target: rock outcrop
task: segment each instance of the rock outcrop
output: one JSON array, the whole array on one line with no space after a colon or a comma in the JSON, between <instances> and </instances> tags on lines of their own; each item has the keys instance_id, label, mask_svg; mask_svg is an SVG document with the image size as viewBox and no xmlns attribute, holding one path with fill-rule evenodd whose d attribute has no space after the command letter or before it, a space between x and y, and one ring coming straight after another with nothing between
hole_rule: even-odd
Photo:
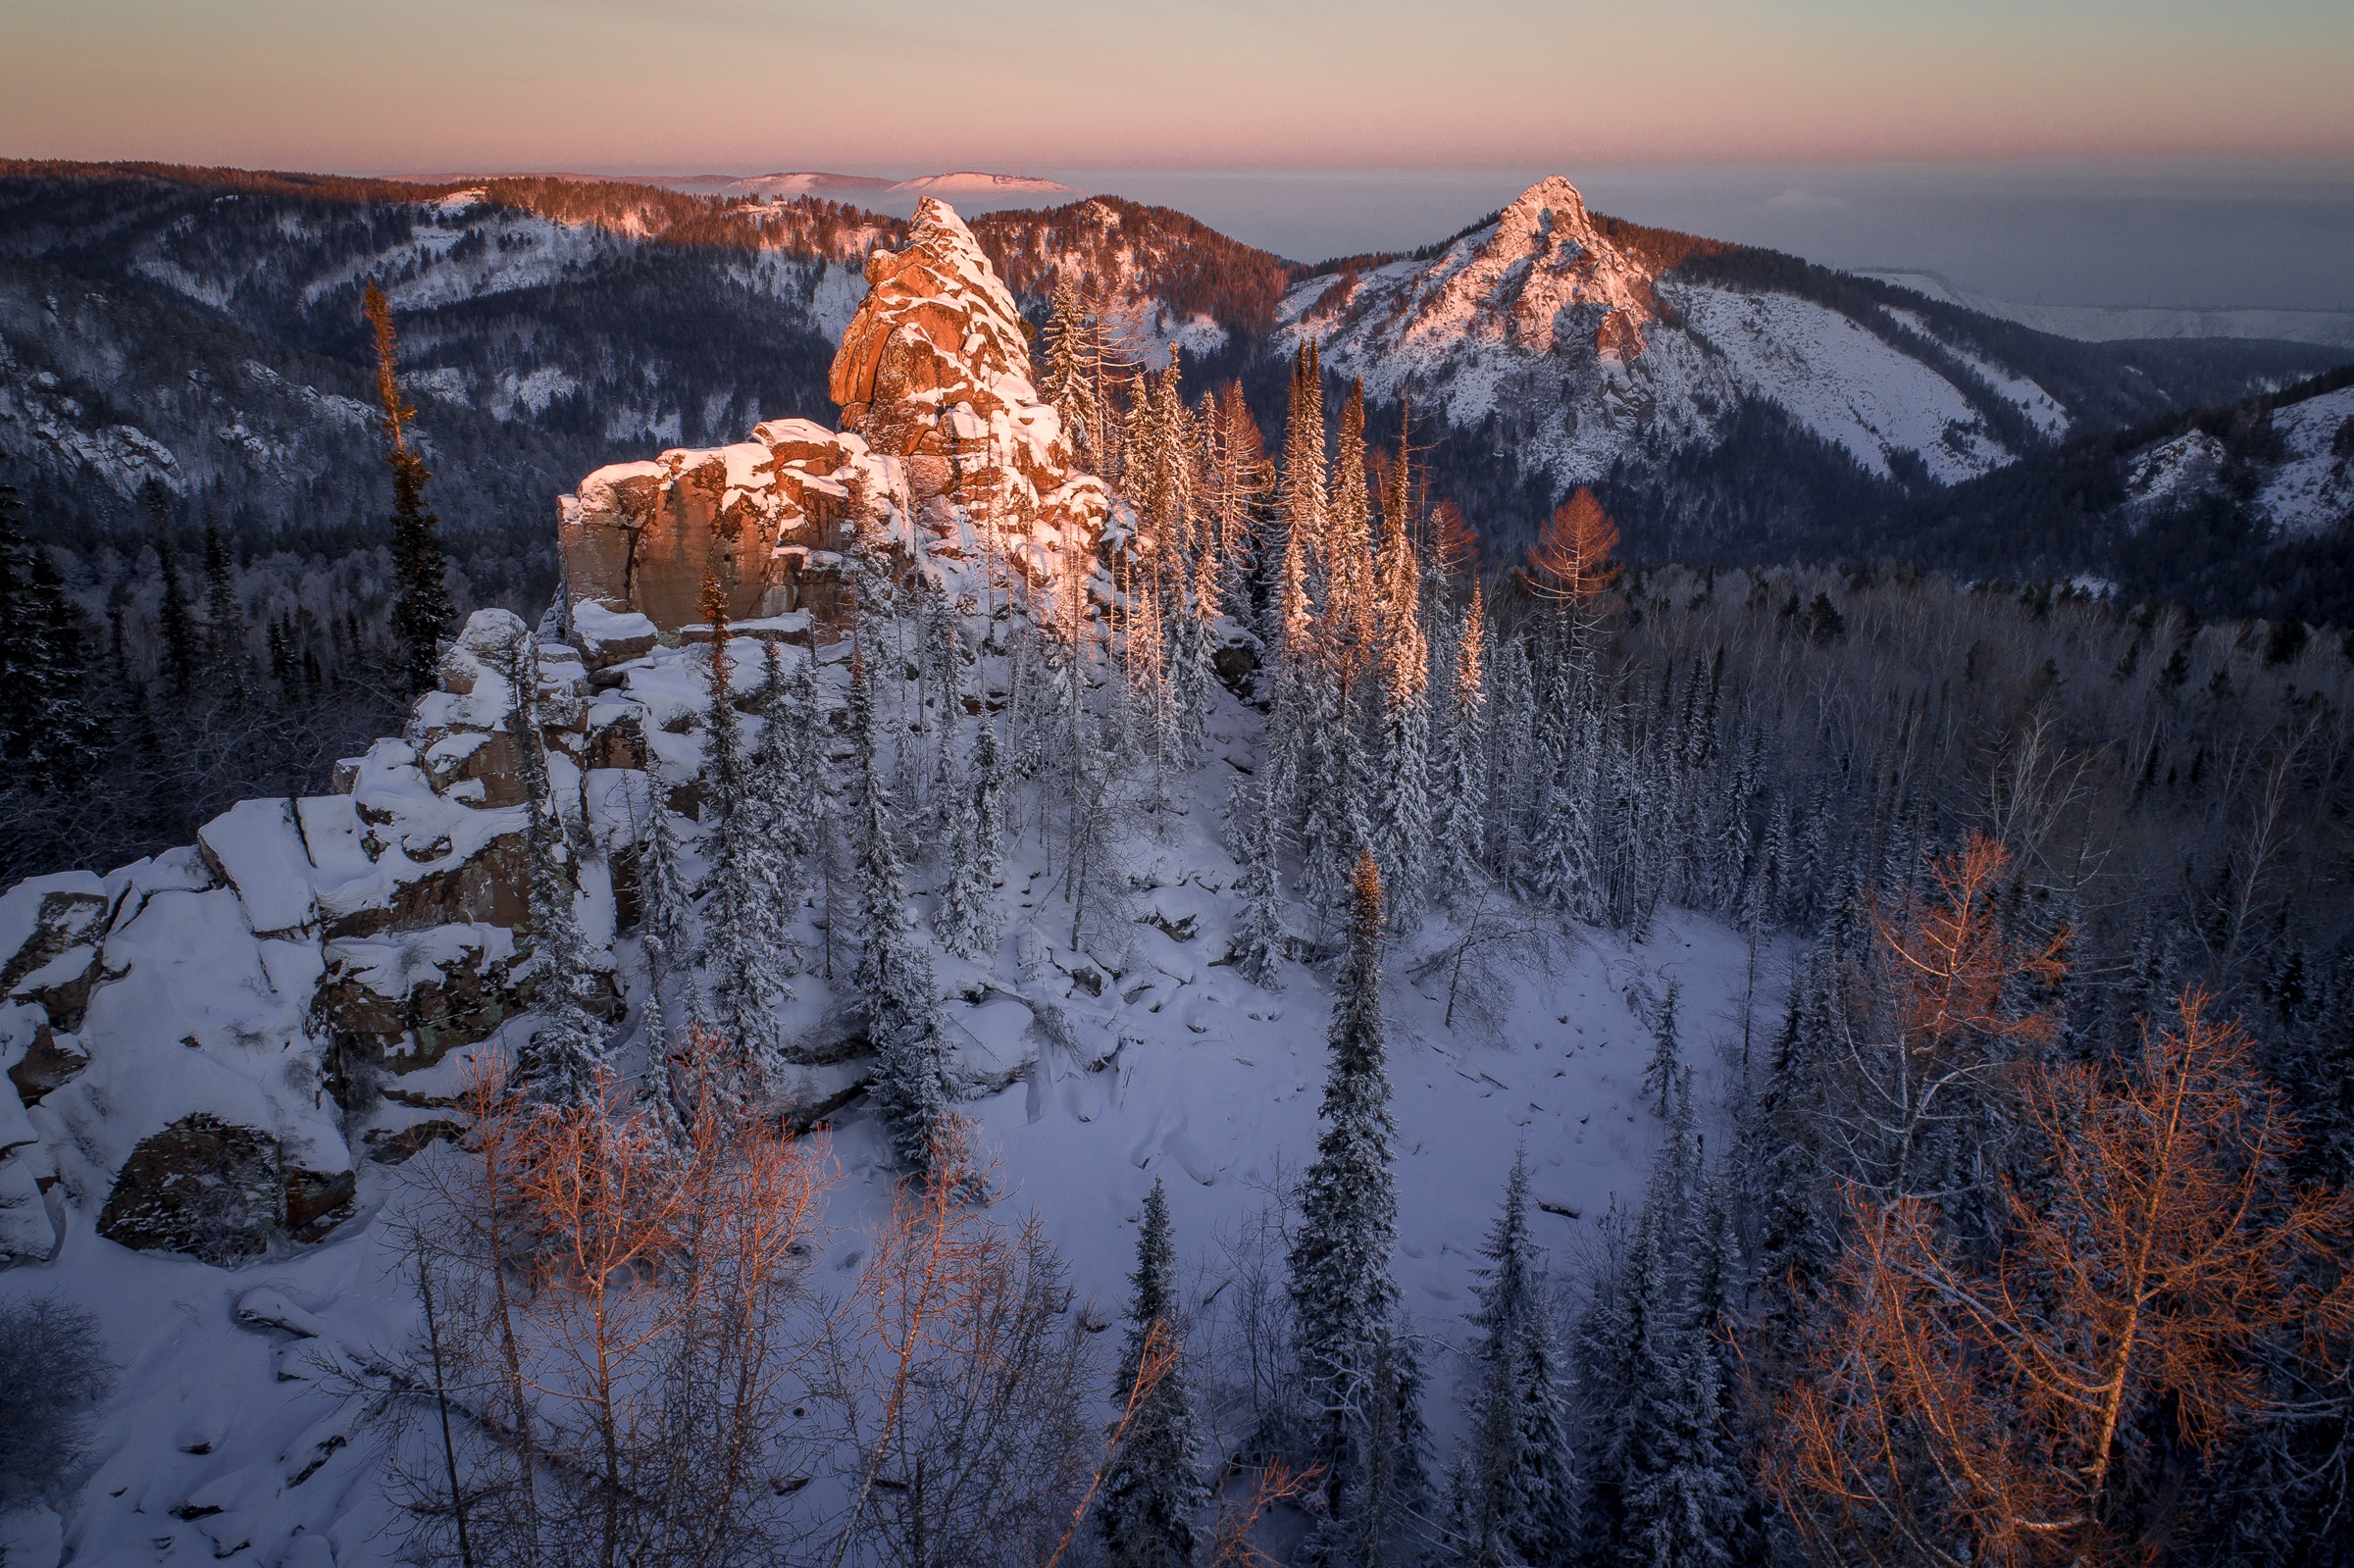
<instances>
[{"instance_id":1,"label":"rock outcrop","mask_svg":"<svg viewBox=\"0 0 2354 1568\"><path fill-rule=\"evenodd\" d=\"M1062 563L1089 553L1110 506L1100 481L1076 470L1070 440L1030 380L1027 329L1012 298L961 220L944 203L926 197L899 251L875 250L865 264L869 292L844 332L829 384L842 413L839 432L798 418L763 422L747 441L713 449L679 449L595 471L559 504L559 528L573 633L592 668L633 656L655 636L701 624L705 575L719 573L733 621L763 623L793 640L832 641L849 602L843 558L857 547L889 556L899 571L918 555L944 563L1001 561L1018 582L1036 590L1058 581Z\"/></svg>"},{"instance_id":2,"label":"rock outcrop","mask_svg":"<svg viewBox=\"0 0 2354 1568\"><path fill-rule=\"evenodd\" d=\"M82 872L31 880L0 894L0 1061L14 1093L0 1092L0 1261L48 1255L69 1204L92 1216L99 1235L230 1264L332 1230L356 1192L356 1153L414 1150L414 1129L441 1122L458 1083L450 1052L486 1039L530 1005L537 985L524 852L527 815L516 751L517 694L505 672L524 625L504 610L478 612L440 662L441 688L419 699L405 733L339 766L336 795L242 802L202 829L198 842L100 877ZM567 647L546 646L536 674L541 733L561 810L602 834L609 809L588 763L638 726L639 706L590 694L588 671ZM603 863L585 856L577 867L581 923L598 948L610 945L612 898Z\"/></svg>"},{"instance_id":3,"label":"rock outcrop","mask_svg":"<svg viewBox=\"0 0 2354 1568\"><path fill-rule=\"evenodd\" d=\"M476 613L438 662L438 688L420 697L403 732L337 765L332 795L242 802L201 829L198 843L113 872L34 879L0 895L0 1063L15 1093L0 1093L0 1260L47 1255L78 1216L114 1241L233 1265L329 1233L351 1208L368 1160L400 1160L455 1127L467 1054L533 1009L542 975L531 897L520 619L493 609ZM903 249L869 259L871 288L833 370L845 429L783 419L758 425L747 442L598 470L561 504L568 643L540 643L532 703L554 800L575 844L576 913L589 951L606 956L633 898L635 825L655 803L694 816L709 702L700 594L716 569L738 635L790 644L786 657L838 663L853 555L901 583L928 575L988 657L998 623L1096 564L1093 553L1111 503L1100 481L1074 470L1069 442L1028 379L1025 330L1011 299L953 212L927 199ZM840 1051L810 1041L793 1097L808 1106L838 1105L863 1082L862 1038L844 1034ZM737 706L747 707L764 659L748 640L736 649ZM994 680L1011 681L1001 642Z\"/></svg>"}]
</instances>

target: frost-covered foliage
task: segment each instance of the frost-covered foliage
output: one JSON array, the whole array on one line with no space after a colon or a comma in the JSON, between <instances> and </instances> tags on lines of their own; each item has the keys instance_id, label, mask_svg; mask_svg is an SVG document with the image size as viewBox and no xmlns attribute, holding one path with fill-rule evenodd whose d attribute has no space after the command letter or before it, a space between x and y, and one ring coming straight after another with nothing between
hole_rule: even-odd
<instances>
[{"instance_id":1,"label":"frost-covered foliage","mask_svg":"<svg viewBox=\"0 0 2354 1568\"><path fill-rule=\"evenodd\" d=\"M90 1438L89 1414L113 1387L117 1369L110 1361L94 1316L51 1297L31 1296L0 1304L0 1511L49 1495L82 1459Z\"/></svg>"}]
</instances>

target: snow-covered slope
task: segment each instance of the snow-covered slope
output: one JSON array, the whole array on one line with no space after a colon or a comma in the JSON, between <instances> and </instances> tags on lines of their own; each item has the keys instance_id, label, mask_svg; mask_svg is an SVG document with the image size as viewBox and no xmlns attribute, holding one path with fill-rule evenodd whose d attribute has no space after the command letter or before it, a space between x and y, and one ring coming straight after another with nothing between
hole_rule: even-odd
<instances>
[{"instance_id":1,"label":"snow-covered slope","mask_svg":"<svg viewBox=\"0 0 2354 1568\"><path fill-rule=\"evenodd\" d=\"M1673 276L1701 242L1663 246L1663 237L1596 219L1573 186L1557 176L1529 188L1491 224L1459 237L1433 258L1303 280L1286 293L1281 312L1287 341L1320 340L1327 369L1365 379L1368 390L1440 409L1459 428L1504 415L1524 434L1519 458L1563 484L1595 481L1623 460L1710 441L1742 399L1769 402L1871 472L1886 476L1898 454L1912 454L1941 483L1982 473L2016 455L1989 420L1981 399L1996 396L2046 438L2067 430L2072 417L2056 398L2023 374L1962 354L1975 387L1956 381L1956 352L1918 315L1876 331L1848 312L1791 293L1702 284Z\"/></svg>"},{"instance_id":2,"label":"snow-covered slope","mask_svg":"<svg viewBox=\"0 0 2354 1568\"><path fill-rule=\"evenodd\" d=\"M2354 517L2354 387L2343 387L2276 411L2272 423L2281 450L2261 482L2255 505L2266 522L2285 536L2313 535Z\"/></svg>"},{"instance_id":3,"label":"snow-covered slope","mask_svg":"<svg viewBox=\"0 0 2354 1568\"><path fill-rule=\"evenodd\" d=\"M2315 537L2354 520L2354 386L2340 386L2301 397L2293 391L2240 410L2227 410L2195 422L2178 432L2131 449L2121 460L2127 514L2136 525L2155 514L2206 504L2245 508L2248 519L2277 543Z\"/></svg>"},{"instance_id":4,"label":"snow-covered slope","mask_svg":"<svg viewBox=\"0 0 2354 1568\"><path fill-rule=\"evenodd\" d=\"M537 645L508 612L476 612L403 729L342 764L330 793L242 803L205 826L196 844L109 873L40 877L0 893L0 1300L54 1294L95 1313L126 1375L101 1412L94 1465L57 1517L24 1511L0 1528L16 1568L202 1556L309 1568L398 1560L398 1524L383 1490L385 1429L369 1420L419 1325L393 1225L467 1120L457 1101L472 1063L526 1044L552 973L545 911L566 898L588 954L584 1005L606 1017L620 1071L644 1073L651 1041L649 967L632 920L641 825L664 812L690 885L705 880L701 817L712 708L710 627L658 628L637 605L579 595ZM1016 791L996 943L977 960L932 955L949 1077L997 1164L996 1208L1036 1214L1069 1259L1079 1299L1117 1308L1144 1191L1165 1179L1205 1333L1220 1308L1219 1237L1230 1237L1313 1156L1330 1011L1330 934L1310 909L1288 908L1293 953L1261 986L1230 962L1240 906L1222 801L1264 753L1263 717L1212 685L1200 765L1165 769L1108 837L1082 921L1049 832L1063 794L1051 768ZM1462 1340L1476 1245L1517 1145L1528 1146L1549 1245L1565 1254L1634 1191L1661 1129L1639 1095L1653 1002L1676 981L1703 1104L1723 1099L1745 1006L1746 944L1728 931L1668 915L1637 948L1489 896L1486 958L1444 962L1461 928L1442 910L1393 940L1382 984L1399 1136L1400 1283L1414 1323L1442 1346ZM806 523L824 494L856 503L857 548L891 557L883 582L937 582L903 621L871 605L867 648L952 629L963 674L952 696L902 660L876 660L883 771L909 779L904 839L917 931L930 931L945 871L937 824L955 783L924 753L982 714L1016 733L1042 621L1060 627L1073 596L1023 551L1092 568L1100 512L1026 508L1019 528L894 475L938 459L779 420L750 444L599 471L582 501L640 480L650 516L664 487L705 490L747 551L815 551L804 531L742 527L791 461ZM1026 418L1010 300L962 224L937 207L889 254L836 367L878 441L951 389L969 420L987 386ZM786 1097L831 1123L835 1230L817 1278L846 1289L898 1178L864 1087L876 1067L846 960L825 961L843 907L797 893L782 920L801 961L778 1013ZM814 694L807 733L825 744L849 728L850 655L842 605L820 599L739 624L726 697L747 755L760 756L763 666ZM534 882L533 754L570 851ZM1498 922L1529 933L1506 949Z\"/></svg>"},{"instance_id":5,"label":"snow-covered slope","mask_svg":"<svg viewBox=\"0 0 2354 1568\"><path fill-rule=\"evenodd\" d=\"M380 1484L384 1435L364 1419L383 1365L418 1326L387 1221L414 1186L407 1141L378 1138L333 1230L218 1263L123 1245L101 1234L85 1139L111 1137L92 1078L146 1098L194 1095L224 1051L318 1070L324 1045L302 1038L298 975L269 950L319 951L252 929L315 923L324 840L247 824L255 804L207 831L241 876L225 887L197 855L103 880L155 886L138 914L117 908L99 1005L80 1037L92 1054L71 1126L57 1089L35 1111L43 1152L75 1151L48 1206L61 1225L55 1254L0 1273L0 1298L52 1293L95 1311L125 1375L101 1415L94 1464L61 1521L71 1561L108 1563L221 1557L309 1568L395 1561L400 1541ZM1116 1309L1133 1257L1135 1213L1148 1186L1166 1179L1183 1251L1211 1267L1193 1286L1197 1301L1218 1292L1211 1239L1238 1226L1312 1155L1331 993L1319 970L1286 964L1279 992L1253 986L1222 962L1235 904L1215 801L1236 758L1255 749L1259 717L1221 692L1212 719L1213 756L1156 826L1123 846L1128 901L1118 928L1070 947L1067 909L1030 837L1018 845L1001 890L1008 932L984 964L940 956L939 985L969 1114L997 1159L1000 1212L1036 1210L1072 1264L1079 1297ZM1716 1044L1737 1036L1744 949L1734 933L1671 916L1641 948L1583 934L1460 996L1450 1028L1446 974L1414 980L1415 962L1458 934L1440 919L1396 945L1385 987L1399 1131L1400 1281L1416 1324L1443 1343L1463 1340L1475 1249L1517 1143L1529 1147L1546 1244L1565 1258L1612 1204L1632 1201L1660 1127L1640 1101L1648 1002L1676 978L1693 1038ZM615 700L643 711L657 780L680 780L698 752L696 651L662 649L602 673ZM822 1278L846 1283L893 1183L881 1131L854 1101L831 1137L847 1179L830 1216L840 1227ZM511 1024L402 1075L394 1122L438 1121L471 1054L513 1045ZM796 1038L816 1037L841 998L821 977L804 972L787 1018ZM803 1068L803 1102L834 1098L864 1071L858 1060ZM625 1040L643 1009L642 960L627 936L610 947L629 999ZM627 784L625 773L565 770L567 793L590 803ZM384 964L432 970L416 935L384 945ZM1724 1091L1727 1058L1695 1048L1705 1097ZM828 703L844 700L841 647L819 654ZM350 809L350 796L296 803L294 822ZM582 907L593 929L610 905L601 885L585 888ZM823 939L805 910L794 934L814 954ZM483 815L454 788L444 816ZM757 643L737 642L739 668L758 669ZM9 1530L37 1541L43 1522L20 1516ZM335 1102L314 1088L315 1114L333 1124ZM53 1559L26 1552L11 1568L49 1568ZM984 683L1006 679L1002 661L984 661Z\"/></svg>"}]
</instances>

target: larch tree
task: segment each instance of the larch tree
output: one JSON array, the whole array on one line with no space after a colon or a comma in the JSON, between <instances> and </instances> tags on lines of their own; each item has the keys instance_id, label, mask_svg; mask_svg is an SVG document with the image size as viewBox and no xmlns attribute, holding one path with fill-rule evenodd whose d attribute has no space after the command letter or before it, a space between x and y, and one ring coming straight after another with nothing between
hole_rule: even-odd
<instances>
[{"instance_id":1,"label":"larch tree","mask_svg":"<svg viewBox=\"0 0 2354 1568\"><path fill-rule=\"evenodd\" d=\"M1848 1188L1848 1243L1816 1304L1813 1356L1777 1408L1764 1481L1811 1550L1835 1543L1850 1559L2025 1565L2142 1560L2190 1499L2174 1477L2181 1452L2209 1458L2259 1407L2254 1353L2267 1336L2354 1321L2354 1280L2341 1269L2354 1230L2347 1197L2293 1188L2282 1170L2295 1144L2283 1099L2257 1070L2249 1038L2195 992L2182 997L2177 1026L2151 1037L2130 1065L2022 1063L2018 1099L2038 1153L2024 1181L2004 1183L1999 1251L1965 1245L1933 1203Z\"/></svg>"},{"instance_id":2,"label":"larch tree","mask_svg":"<svg viewBox=\"0 0 2354 1568\"><path fill-rule=\"evenodd\" d=\"M394 501L390 546L395 582L392 628L399 651L398 672L409 691L424 691L433 685L440 642L455 626L456 610L447 585L447 563L436 517L425 506L424 485L430 475L408 432L417 411L406 400L399 385L396 333L388 301L381 288L371 283L364 294L364 311L373 330L381 422L389 447L387 458L393 478Z\"/></svg>"}]
</instances>

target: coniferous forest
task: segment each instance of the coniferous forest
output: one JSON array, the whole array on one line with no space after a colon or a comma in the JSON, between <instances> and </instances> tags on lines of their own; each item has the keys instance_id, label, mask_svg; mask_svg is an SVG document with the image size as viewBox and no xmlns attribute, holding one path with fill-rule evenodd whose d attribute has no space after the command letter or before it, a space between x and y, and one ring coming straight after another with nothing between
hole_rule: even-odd
<instances>
[{"instance_id":1,"label":"coniferous forest","mask_svg":"<svg viewBox=\"0 0 2354 1568\"><path fill-rule=\"evenodd\" d=\"M80 1069L61 1041L156 955L126 936L142 910L246 884L239 840L206 827L239 800L281 803L314 863L321 777L410 765L507 812L512 910L460 888L468 969L391 914L340 932L409 977L439 964L434 1017L320 1019L333 1049L308 1102L354 1143L387 1107L414 1111L313 1214L290 1152L270 1168L276 1228L245 1249L225 1220L174 1266L237 1271L231 1333L333 1409L246 1481L140 1494L232 1560L336 1453L366 1453L373 1533L298 1533L275 1563L1004 1565L1692 1568L1745 1565L2337 1564L2354 1555L2354 631L2292 619L2215 619L2134 584L1968 578L1876 550L1676 550L1674 487L1627 479L1561 488L1478 466L1458 431L1327 368L1312 338L1295 354L1134 353L1105 301L1046 268L1030 372L1109 519L1054 577L852 529L840 551L842 638L733 612L715 545L699 615L625 677L578 662L573 612L505 614L452 567L397 310L366 289L377 543L282 592L162 486L99 615L66 579L25 497L0 491L0 876L114 870L91 914L28 898L7 976L11 1080L33 1108ZM1244 1180L1181 1125L1138 1143L1116 1239L1074 1242L1062 1192L1009 1178L992 1128L1113 1117L1144 1054L1215 1043L1221 1008L1304 1040L1303 1126L1224 1224L1188 1234L1190 1191ZM84 1309L13 1291L0 1306L0 1510L128 1491L102 1412L158 1362L122 1363ZM1613 1037L1606 1129L1487 1099L1478 1234L1417 1229L1431 1073L1507 1089L1486 1050L1571 1068L1586 1027ZM328 1321L295 1251L341 1224L392 1260L366 1290L419 1311ZM1583 964L1609 986L1530 1045L1514 996ZM213 1220L234 1213L231 1107L190 1103ZM1231 257L1171 286L1265 313L1285 280ZM480 1026L435 1078L378 1043ZM1561 1199L1563 1150L1621 1175L1600 1208ZM1407 1263L1452 1248L1469 1286L1442 1308ZM1935 502L1953 537L2001 498L1987 481ZM414 831L360 787L352 842ZM588 710L624 686L651 722L602 731ZM1107 1243L1123 1286L1100 1299L1076 1283ZM1000 226L1009 252L1049 243L1044 223ZM231 1442L226 1428L173 1435L180 1456Z\"/></svg>"}]
</instances>

